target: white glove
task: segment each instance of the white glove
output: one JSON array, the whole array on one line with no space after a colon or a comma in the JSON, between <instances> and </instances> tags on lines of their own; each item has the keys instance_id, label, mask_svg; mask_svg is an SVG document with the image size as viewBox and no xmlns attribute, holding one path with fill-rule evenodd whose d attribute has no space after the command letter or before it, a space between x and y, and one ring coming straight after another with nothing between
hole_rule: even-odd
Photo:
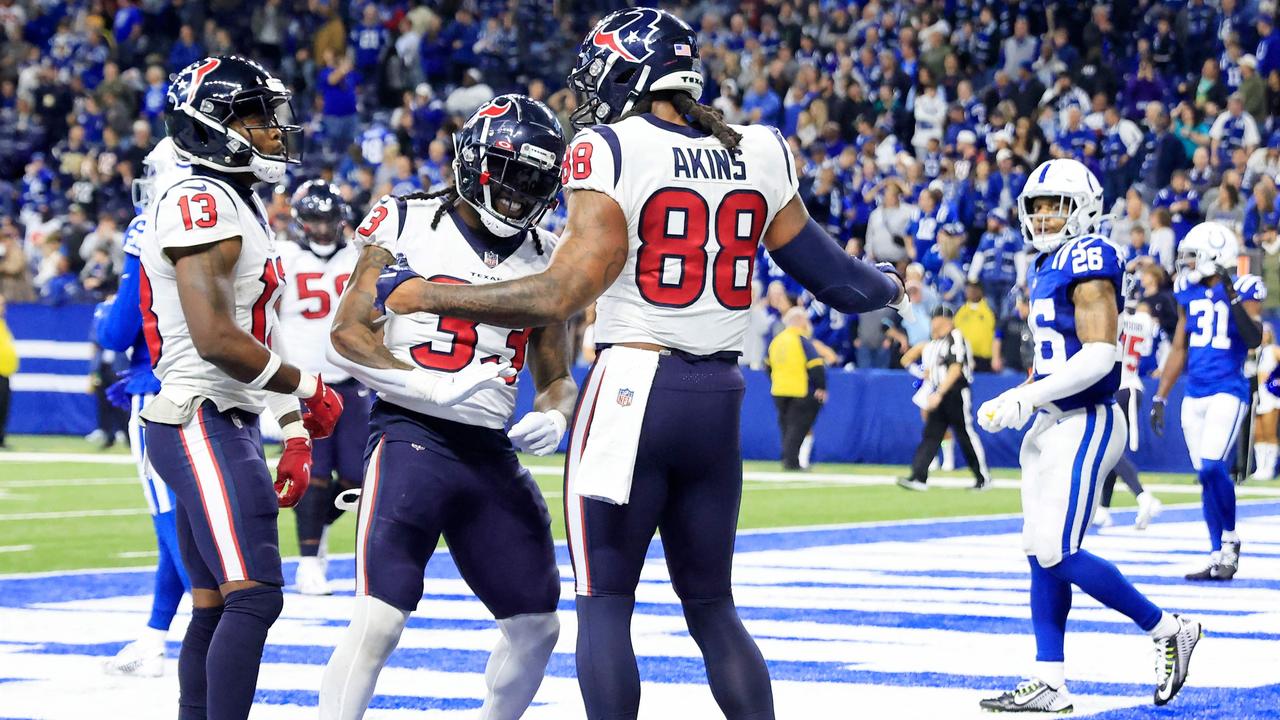
<instances>
[{"instance_id":1,"label":"white glove","mask_svg":"<svg viewBox=\"0 0 1280 720\"><path fill-rule=\"evenodd\" d=\"M515 376L516 372L508 362L500 363L483 363L470 365L459 371L448 375L436 375L423 370L413 370L405 383L406 390L411 394L438 406L452 406L487 388L499 388L505 384L505 379Z\"/></svg>"},{"instance_id":2,"label":"white glove","mask_svg":"<svg viewBox=\"0 0 1280 720\"><path fill-rule=\"evenodd\" d=\"M978 413L979 424L983 429L993 433L1005 429L1019 429L1026 425L1036 410L1026 394L1024 385L1007 391L980 406Z\"/></svg>"},{"instance_id":3,"label":"white glove","mask_svg":"<svg viewBox=\"0 0 1280 720\"><path fill-rule=\"evenodd\" d=\"M565 431L567 423L563 414L556 410L545 412L530 411L523 416L508 432L509 438L518 450L540 456L549 455L557 449Z\"/></svg>"}]
</instances>

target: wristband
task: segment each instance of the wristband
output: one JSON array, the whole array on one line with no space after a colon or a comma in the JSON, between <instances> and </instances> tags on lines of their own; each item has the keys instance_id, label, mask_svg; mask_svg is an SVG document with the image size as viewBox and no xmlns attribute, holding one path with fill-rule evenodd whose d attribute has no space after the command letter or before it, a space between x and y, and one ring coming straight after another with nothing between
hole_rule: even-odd
<instances>
[{"instance_id":1,"label":"wristband","mask_svg":"<svg viewBox=\"0 0 1280 720\"><path fill-rule=\"evenodd\" d=\"M1153 404L1158 403L1162 404L1166 403L1166 399L1158 395L1154 395L1152 399Z\"/></svg>"},{"instance_id":2,"label":"wristband","mask_svg":"<svg viewBox=\"0 0 1280 720\"><path fill-rule=\"evenodd\" d=\"M285 440L296 438L308 439L309 435L300 420L295 420L281 427L282 438Z\"/></svg>"},{"instance_id":3,"label":"wristband","mask_svg":"<svg viewBox=\"0 0 1280 720\"><path fill-rule=\"evenodd\" d=\"M313 375L305 371L299 370L300 376L298 387L293 391L292 395L305 399L311 398L315 396L319 387L319 381L316 375Z\"/></svg>"},{"instance_id":4,"label":"wristband","mask_svg":"<svg viewBox=\"0 0 1280 720\"><path fill-rule=\"evenodd\" d=\"M269 351L269 358L266 364L258 376L247 384L256 390L263 390L266 386L279 370L283 362L281 357L273 351Z\"/></svg>"}]
</instances>

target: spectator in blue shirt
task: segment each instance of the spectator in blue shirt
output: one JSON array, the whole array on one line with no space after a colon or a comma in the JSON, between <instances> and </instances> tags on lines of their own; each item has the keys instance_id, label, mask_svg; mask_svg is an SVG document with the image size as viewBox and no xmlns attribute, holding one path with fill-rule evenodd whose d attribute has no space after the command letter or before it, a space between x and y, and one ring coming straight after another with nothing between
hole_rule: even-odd
<instances>
[{"instance_id":1,"label":"spectator in blue shirt","mask_svg":"<svg viewBox=\"0 0 1280 720\"><path fill-rule=\"evenodd\" d=\"M118 46L137 41L142 32L143 15L141 11L132 0L120 0L114 19L114 25L113 29L115 41Z\"/></svg>"},{"instance_id":2,"label":"spectator in blue shirt","mask_svg":"<svg viewBox=\"0 0 1280 720\"><path fill-rule=\"evenodd\" d=\"M317 74L317 84L322 100L322 126L327 146L336 154L340 154L354 141L359 130L359 119L357 103L360 75L355 70L351 59L347 57L337 59L331 49L326 52L325 65Z\"/></svg>"},{"instance_id":3,"label":"spectator in blue shirt","mask_svg":"<svg viewBox=\"0 0 1280 720\"><path fill-rule=\"evenodd\" d=\"M1200 222L1202 217L1198 192L1191 188L1189 177L1184 170L1176 170L1171 177L1170 186L1160 190L1152 207L1168 207L1176 240L1180 242L1192 226Z\"/></svg>"},{"instance_id":4,"label":"spectator in blue shirt","mask_svg":"<svg viewBox=\"0 0 1280 720\"><path fill-rule=\"evenodd\" d=\"M1264 13L1258 16L1255 26L1259 36L1259 41L1254 56L1257 62L1257 71L1261 77L1267 78L1273 70L1280 70L1280 35L1276 32L1273 19Z\"/></svg>"},{"instance_id":5,"label":"spectator in blue shirt","mask_svg":"<svg viewBox=\"0 0 1280 720\"><path fill-rule=\"evenodd\" d=\"M455 82L460 81L466 71L479 63L475 48L482 28L465 5L457 11L454 18L445 28L442 33L442 38L449 52L450 78Z\"/></svg>"},{"instance_id":6,"label":"spectator in blue shirt","mask_svg":"<svg viewBox=\"0 0 1280 720\"><path fill-rule=\"evenodd\" d=\"M752 123L772 125L776 127L781 125L782 115L782 101L769 85L766 77L760 76L755 78L750 89L743 95L742 108Z\"/></svg>"},{"instance_id":7,"label":"spectator in blue shirt","mask_svg":"<svg viewBox=\"0 0 1280 720\"><path fill-rule=\"evenodd\" d=\"M361 23L351 29L349 36L349 44L354 50L355 57L354 66L363 76L375 76L382 55L390 43L390 33L380 21L378 7L372 3L364 6Z\"/></svg>"},{"instance_id":8,"label":"spectator in blue shirt","mask_svg":"<svg viewBox=\"0 0 1280 720\"><path fill-rule=\"evenodd\" d=\"M201 59L205 56L204 50L197 40L193 28L188 25L183 25L179 31L178 38L174 43L170 51L168 59L168 66L171 72L178 72L189 65Z\"/></svg>"},{"instance_id":9,"label":"spectator in blue shirt","mask_svg":"<svg viewBox=\"0 0 1280 720\"><path fill-rule=\"evenodd\" d=\"M1010 294L1018 279L1018 255L1024 251L1021 233L1009 227L1005 217L999 213L992 213L987 216L986 232L982 235L969 269L968 280L982 284L984 293L995 310L997 317L1002 317L1009 312Z\"/></svg>"}]
</instances>

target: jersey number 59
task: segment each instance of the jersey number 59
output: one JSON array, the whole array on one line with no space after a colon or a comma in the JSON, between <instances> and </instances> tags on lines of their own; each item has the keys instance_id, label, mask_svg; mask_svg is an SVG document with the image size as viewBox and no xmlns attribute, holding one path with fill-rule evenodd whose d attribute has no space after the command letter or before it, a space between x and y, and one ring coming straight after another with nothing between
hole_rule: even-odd
<instances>
[{"instance_id":1,"label":"jersey number 59","mask_svg":"<svg viewBox=\"0 0 1280 720\"><path fill-rule=\"evenodd\" d=\"M640 242L636 263L636 280L641 296L652 305L675 308L689 307L702 296L710 263L714 296L724 308L741 311L750 307L753 266L767 211L765 197L755 190L734 190L724 196L715 212L714 238L717 246L713 264L709 259L708 240L710 214L706 198L691 189L670 187L662 189L650 197L641 210L638 232Z\"/></svg>"}]
</instances>

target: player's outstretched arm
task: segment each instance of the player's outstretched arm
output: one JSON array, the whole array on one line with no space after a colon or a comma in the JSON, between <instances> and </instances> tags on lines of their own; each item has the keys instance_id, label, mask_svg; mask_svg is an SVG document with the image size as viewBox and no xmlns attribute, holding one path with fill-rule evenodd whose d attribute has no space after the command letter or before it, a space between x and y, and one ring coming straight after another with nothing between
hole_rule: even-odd
<instances>
[{"instance_id":1,"label":"player's outstretched arm","mask_svg":"<svg viewBox=\"0 0 1280 720\"><path fill-rule=\"evenodd\" d=\"M1178 311L1178 319L1175 329L1170 350L1163 366L1160 370L1160 379L1155 398L1162 400L1166 398L1185 368L1187 353L1187 342L1186 319L1185 311L1179 306Z\"/></svg>"},{"instance_id":2,"label":"player's outstretched arm","mask_svg":"<svg viewBox=\"0 0 1280 720\"><path fill-rule=\"evenodd\" d=\"M395 358L383 342L380 324L384 316L374 306L377 279L383 268L394 261L392 254L383 248L368 244L363 249L336 311L330 334L331 346L338 356L332 359L346 370L351 363L368 368L412 370L412 366Z\"/></svg>"},{"instance_id":3,"label":"player's outstretched arm","mask_svg":"<svg viewBox=\"0 0 1280 720\"><path fill-rule=\"evenodd\" d=\"M118 289L110 310L97 326L97 343L107 349L122 352L133 346L142 327L142 318L139 304L140 270L140 262L137 256L126 254L124 270L120 277Z\"/></svg>"},{"instance_id":4,"label":"player's outstretched arm","mask_svg":"<svg viewBox=\"0 0 1280 720\"><path fill-rule=\"evenodd\" d=\"M424 311L509 328L530 328L564 322L588 306L606 290L619 275L628 258L628 230L625 216L615 200L601 192L586 190L569 192L567 223L550 263L543 272L513 280L480 285L450 285L431 283L415 276L380 284L379 293L384 296L386 307L396 313Z\"/></svg>"},{"instance_id":5,"label":"player's outstretched arm","mask_svg":"<svg viewBox=\"0 0 1280 720\"><path fill-rule=\"evenodd\" d=\"M194 346L201 358L214 365L238 381L276 393L295 394L303 376L296 367L283 363L265 346L238 325L235 319L234 272L241 248L241 238L237 236L217 243L166 250L174 262L180 302ZM265 371L274 365L277 369L264 378Z\"/></svg>"},{"instance_id":6,"label":"player's outstretched arm","mask_svg":"<svg viewBox=\"0 0 1280 720\"><path fill-rule=\"evenodd\" d=\"M772 258L782 270L794 278L819 300L844 313L851 314L870 311L903 302L905 298L904 285L895 273L849 256L831 236L811 219L798 193L776 215L766 230L763 241Z\"/></svg>"},{"instance_id":7,"label":"player's outstretched arm","mask_svg":"<svg viewBox=\"0 0 1280 720\"><path fill-rule=\"evenodd\" d=\"M1228 299L1230 316L1242 340L1249 349L1257 349L1262 343L1263 331L1261 319L1261 303L1257 300L1246 300L1239 294L1229 273L1225 268L1218 268L1218 275Z\"/></svg>"}]
</instances>

